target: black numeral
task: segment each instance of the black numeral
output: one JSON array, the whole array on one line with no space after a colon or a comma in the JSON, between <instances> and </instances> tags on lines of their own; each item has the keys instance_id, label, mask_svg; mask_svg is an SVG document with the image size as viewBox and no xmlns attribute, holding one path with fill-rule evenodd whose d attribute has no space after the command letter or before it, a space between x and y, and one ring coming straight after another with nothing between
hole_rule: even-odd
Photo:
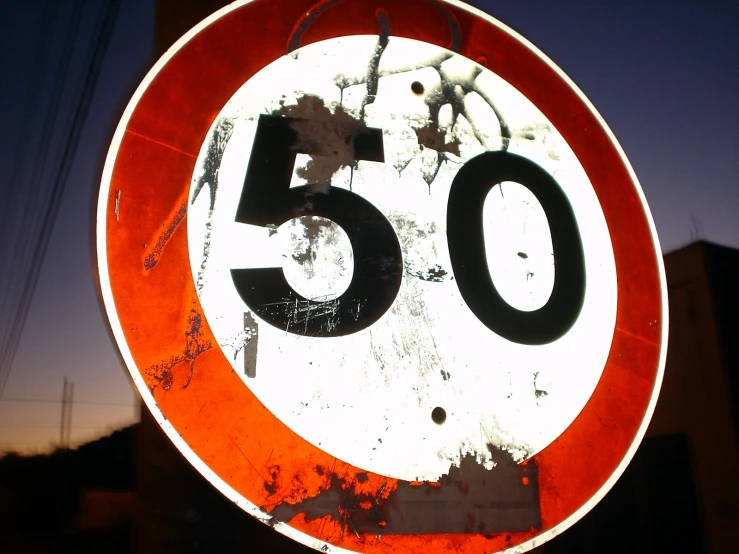
<instances>
[{"instance_id":1,"label":"black numeral","mask_svg":"<svg viewBox=\"0 0 739 554\"><path fill-rule=\"evenodd\" d=\"M354 265L353 278L348 288L340 297L324 302L305 299L287 283L282 268L231 269L233 282L244 303L270 324L296 334L312 336L337 336L350 334L368 327L383 315L392 304L400 288L402 272L402 256L398 239L390 223L376 207L358 195L332 186L326 193L318 193L311 186L289 187L297 153L312 154L308 141L301 141L293 126L294 118L262 115L259 121L236 217L237 222L263 226L279 225L299 216L320 216L331 220L340 226L348 236L353 250ZM368 129L352 138L357 160L384 161L381 129Z\"/></svg>"},{"instance_id":2,"label":"black numeral","mask_svg":"<svg viewBox=\"0 0 739 554\"><path fill-rule=\"evenodd\" d=\"M578 318L584 300L585 272L582 244L574 213L567 197L552 176L534 162L512 153L499 151L483 153L464 164L453 181L449 196L447 216L448 242L453 271L461 294L475 316L492 331L509 340L523 344L546 344L564 335ZM259 121L236 217L237 222L261 226L280 225L296 217L311 215L331 219L347 233L353 249L354 273L349 287L340 297L324 302L303 298L287 282L281 268L233 269L231 273L237 291L247 306L272 325L296 334L312 336L340 336L366 329L384 314L396 298L401 283L402 256L397 237L391 224L376 207L353 192L333 187L322 193L309 186L289 188L297 153L319 154L320 145L310 146L310 140L300 141L293 118L262 115ZM506 181L516 182L528 188L541 203L549 223L555 263L555 278L551 296L542 308L528 312L515 309L501 297L491 278L486 257L482 215L485 198L495 185ZM357 160L384 161L381 129L367 129L352 138Z\"/></svg>"},{"instance_id":3,"label":"black numeral","mask_svg":"<svg viewBox=\"0 0 739 554\"><path fill-rule=\"evenodd\" d=\"M578 318L583 303L585 290L585 271L582 244L574 213L567 197L552 176L542 168L528 159L509 152L497 151L483 153L465 163L456 176L450 190L447 212L447 236L453 271L460 291L465 301L478 319L494 332L507 339L522 344L536 345L549 343L564 335ZM495 185L506 181L515 182L527 187L540 202L548 218L555 264L555 275L552 293L546 304L536 311L521 311L510 306L500 295L491 278L485 249L483 225L483 207L486 196Z\"/></svg>"}]
</instances>

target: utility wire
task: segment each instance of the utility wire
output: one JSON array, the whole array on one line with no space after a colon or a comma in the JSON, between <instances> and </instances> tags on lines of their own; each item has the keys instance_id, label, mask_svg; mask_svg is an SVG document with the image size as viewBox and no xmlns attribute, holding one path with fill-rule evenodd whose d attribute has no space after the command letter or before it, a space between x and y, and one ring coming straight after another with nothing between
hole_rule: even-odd
<instances>
[{"instance_id":1,"label":"utility wire","mask_svg":"<svg viewBox=\"0 0 739 554\"><path fill-rule=\"evenodd\" d=\"M50 98L39 141L30 182L26 189L25 207L22 211L21 225L11 260L9 282L2 308L0 313L13 314L13 318L6 327L0 352L0 398L1 398L20 335L17 329L19 315L24 313L24 289L27 285L29 275L33 274L33 257L28 253L36 250L33 246L41 240L41 227L36 212L44 212L52 189L43 183L43 178L48 167L47 162L55 130L59 125L58 121L59 109L65 89L83 10L83 0L78 0L74 5L59 61ZM39 198L43 207L39 209ZM30 306L30 297L27 301ZM11 305L6 308L7 302Z\"/></svg>"},{"instance_id":2,"label":"utility wire","mask_svg":"<svg viewBox=\"0 0 739 554\"><path fill-rule=\"evenodd\" d=\"M82 93L75 110L72 111L69 135L61 155L60 167L52 186L50 199L44 214L40 232L32 251L29 268L10 327L9 337L5 339L0 347L0 399L1 399L16 354L18 343L24 327L50 237L82 131L89 109L103 60L108 48L119 9L121 0L109 0L105 9L101 10L96 28L98 32L94 34L91 43L88 69L82 82Z\"/></svg>"},{"instance_id":3,"label":"utility wire","mask_svg":"<svg viewBox=\"0 0 739 554\"><path fill-rule=\"evenodd\" d=\"M10 183L16 193L22 189L26 189L25 207L20 211L22 215L19 230L12 256L2 256L10 261L8 282L0 313L13 315L12 321L8 321L4 330L0 351L0 398L4 387L4 382L10 370L8 359L13 349L13 337L18 314L23 308L21 301L23 287L32 268L28 266L25 253L31 240L35 243L40 239L38 226L34 226L34 210L38 210L37 205L39 197L48 198L51 188L41 181L47 169L47 159L57 121L59 108L69 73L69 68L76 42L83 10L83 0L77 0L73 7L58 63L34 162L30 183L24 187L15 179ZM45 44L51 34L51 30L44 27L42 31L40 52L44 61L51 54L46 51ZM33 83L39 91L42 87L38 81L43 75L43 71L33 71L36 78ZM19 198L13 198L9 209L18 209ZM29 118L24 125L24 129L29 132L33 127ZM21 142L21 147L30 146L31 142L27 137L25 142ZM16 156L18 167L25 156Z\"/></svg>"},{"instance_id":4,"label":"utility wire","mask_svg":"<svg viewBox=\"0 0 739 554\"><path fill-rule=\"evenodd\" d=\"M0 426L0 431L15 430L58 430L59 426L55 425L53 426ZM74 425L74 430L93 430L114 428L118 428L118 426L128 426L133 425L129 422L122 422L108 425L82 426Z\"/></svg>"},{"instance_id":5,"label":"utility wire","mask_svg":"<svg viewBox=\"0 0 739 554\"><path fill-rule=\"evenodd\" d=\"M23 398L4 398L0 399L0 403L46 403L59 404L63 400L53 399ZM138 405L134 403L104 402L96 401L88 401L72 400L71 403L75 404L105 406L129 407L135 407Z\"/></svg>"},{"instance_id":6,"label":"utility wire","mask_svg":"<svg viewBox=\"0 0 739 554\"><path fill-rule=\"evenodd\" d=\"M12 259L12 267L16 285L12 288L22 289L30 268L34 251L33 245L40 240L41 225L40 216L45 211L51 191L51 186L44 184L44 177L49 169L48 159L54 136L60 127L59 114L70 71L70 67L83 13L83 0L77 0L74 6L56 73L47 111L42 128L27 194L25 205L22 215L21 232L16 243ZM68 134L68 126L65 126L63 136ZM20 303L20 296L13 299ZM51 169L58 166L54 164ZM42 203L39 207L39 199Z\"/></svg>"},{"instance_id":7,"label":"utility wire","mask_svg":"<svg viewBox=\"0 0 739 554\"><path fill-rule=\"evenodd\" d=\"M46 73L47 62L49 58L48 50L49 40L52 34L52 23L57 19L56 12L59 4L48 0L44 4L43 18L40 27L40 37L33 58L32 67L34 68L23 108L20 113L20 123L21 129L16 141L16 151L13 159L13 163L7 183L8 198L0 206L0 241L5 240L11 245L14 234L10 223L14 221L14 210L20 201L23 188L19 182L21 169L26 157L26 145L31 144L31 137L33 115L39 103L39 97L43 83L43 77ZM7 269L11 268L8 256L1 256L0 261L0 282ZM7 293L3 298L3 305L8 297ZM6 313L1 308L0 313Z\"/></svg>"}]
</instances>

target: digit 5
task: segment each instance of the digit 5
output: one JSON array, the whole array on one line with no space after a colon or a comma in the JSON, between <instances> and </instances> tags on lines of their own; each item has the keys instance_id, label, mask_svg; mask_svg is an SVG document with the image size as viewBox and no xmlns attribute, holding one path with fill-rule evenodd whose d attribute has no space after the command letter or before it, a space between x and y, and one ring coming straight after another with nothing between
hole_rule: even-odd
<instances>
[{"instance_id":1,"label":"digit 5","mask_svg":"<svg viewBox=\"0 0 739 554\"><path fill-rule=\"evenodd\" d=\"M254 312L271 325L298 335L331 337L355 333L370 326L384 314L397 296L402 276L402 256L398 239L391 224L376 207L355 193L342 189L330 187L323 193L310 186L289 187L297 153L314 154L308 151L310 140L301 140L293 124L297 119L283 116L261 115L259 121L236 215L236 222L261 226L278 226L294 218L311 215L327 218L340 226L348 236L353 250L354 266L351 284L341 296L324 302L304 298L289 285L281 268L232 269L231 274L236 289L244 303ZM381 129L369 128L352 136L356 160L384 161Z\"/></svg>"}]
</instances>

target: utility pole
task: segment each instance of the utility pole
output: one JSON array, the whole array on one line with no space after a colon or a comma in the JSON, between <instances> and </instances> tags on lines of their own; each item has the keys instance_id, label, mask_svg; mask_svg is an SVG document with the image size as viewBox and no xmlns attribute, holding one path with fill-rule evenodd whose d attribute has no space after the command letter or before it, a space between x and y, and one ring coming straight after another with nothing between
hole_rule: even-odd
<instances>
[{"instance_id":1,"label":"utility pole","mask_svg":"<svg viewBox=\"0 0 739 554\"><path fill-rule=\"evenodd\" d=\"M62 398L61 407L60 435L59 444L60 448L64 448L65 428L66 413L67 395L67 379L68 378L64 377Z\"/></svg>"},{"instance_id":2,"label":"utility pole","mask_svg":"<svg viewBox=\"0 0 739 554\"><path fill-rule=\"evenodd\" d=\"M67 405L66 430L66 449L69 449L71 442L72 415L74 388L74 383L70 381L69 386Z\"/></svg>"},{"instance_id":3,"label":"utility pole","mask_svg":"<svg viewBox=\"0 0 739 554\"><path fill-rule=\"evenodd\" d=\"M68 381L65 376L63 384L62 407L60 426L60 448L67 450L69 448L71 436L71 424L73 400L74 383Z\"/></svg>"}]
</instances>

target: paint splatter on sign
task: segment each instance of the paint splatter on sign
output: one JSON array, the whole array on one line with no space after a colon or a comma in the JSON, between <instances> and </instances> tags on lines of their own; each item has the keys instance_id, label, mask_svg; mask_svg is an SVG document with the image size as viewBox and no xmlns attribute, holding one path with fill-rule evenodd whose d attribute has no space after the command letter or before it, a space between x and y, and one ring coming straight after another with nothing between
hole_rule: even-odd
<instances>
[{"instance_id":1,"label":"paint splatter on sign","mask_svg":"<svg viewBox=\"0 0 739 554\"><path fill-rule=\"evenodd\" d=\"M188 239L198 295L221 349L250 389L279 418L306 439L343 460L394 478L435 481L470 457L489 470L494 466L489 444L522 462L546 446L575 418L599 380L598 368L582 376L568 371L574 345L590 344L580 355L594 368L604 367L615 318L616 296L608 231L587 178L576 157L543 114L511 86L481 66L450 51L383 33L378 36L347 37L304 47L266 67L244 85L219 114L202 148L191 189L188 216ZM459 293L448 241L447 201L454 176L467 161L491 149L529 157L563 182L579 213L595 213L580 221L588 262L588 287L585 304L575 326L562 340L530 350L495 335L476 319ZM491 280L506 302L520 310L536 310L547 303L556 277L550 223L535 195L522 184L498 183L480 206L489 272L480 279ZM333 219L355 207L318 208L347 195L369 202L380 211L400 247L402 272L398 295L389 299L379 320L364 330L341 333L346 317L360 323L370 304L351 287L367 261L354 255L360 241L372 240L359 223L352 229L337 224ZM287 192L249 196L276 213L288 202L297 207L291 215L257 224L238 223L235 211L248 184L244 176L263 116L289 120L290 133L285 136L290 186ZM290 291L249 310L234 289L231 270L278 267ZM246 314L259 324L259 343L242 341ZM430 414L438 406L447 414L442 425L434 422ZM280 75L291 74L294 90L286 89ZM333 432L336 420L352 432ZM327 338L310 337L310 328Z\"/></svg>"},{"instance_id":2,"label":"paint splatter on sign","mask_svg":"<svg viewBox=\"0 0 739 554\"><path fill-rule=\"evenodd\" d=\"M594 503L627 463L654 403L664 360L664 284L648 212L628 163L593 108L551 63L503 27L457 3L423 0L379 4L371 0L288 0L280 11L294 26L273 27L271 2L237 2L179 41L138 90L114 138L101 186L98 221L100 284L112 327L135 382L162 428L202 474L255 518L319 551L523 551L545 541ZM274 61L258 71L253 50L243 48L244 36L260 36L260 56ZM342 21L352 22L353 36L341 36Z\"/></svg>"}]
</instances>

